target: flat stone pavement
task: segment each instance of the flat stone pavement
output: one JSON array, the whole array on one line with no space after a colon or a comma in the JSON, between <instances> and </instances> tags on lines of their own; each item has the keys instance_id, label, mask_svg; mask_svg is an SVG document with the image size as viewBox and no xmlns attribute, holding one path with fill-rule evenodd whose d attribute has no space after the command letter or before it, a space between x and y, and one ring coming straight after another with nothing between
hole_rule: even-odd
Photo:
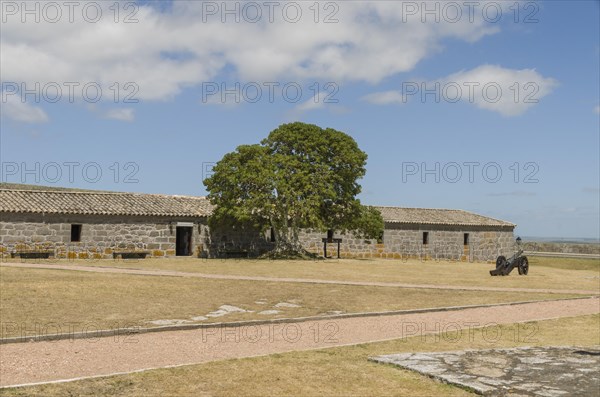
<instances>
[{"instance_id":1,"label":"flat stone pavement","mask_svg":"<svg viewBox=\"0 0 600 397\"><path fill-rule=\"evenodd\" d=\"M0 386L40 383L131 372L147 369L202 363L212 361L365 343L450 331L461 330L461 337L467 337L475 327L495 327L500 324L505 324L600 313L600 299L596 297L583 299L539 302L516 305L466 309L462 310L404 314L399 315L312 321L283 324L271 324L230 327L224 326L211 328L86 339L5 344L0 346Z\"/></svg>"},{"instance_id":2,"label":"flat stone pavement","mask_svg":"<svg viewBox=\"0 0 600 397\"><path fill-rule=\"evenodd\" d=\"M378 362L392 364L421 373L444 382L472 390L479 394L487 396L590 396L600 396L600 346L594 348L550 347L531 347L500 349L395 354L375 357L370 360Z\"/></svg>"},{"instance_id":3,"label":"flat stone pavement","mask_svg":"<svg viewBox=\"0 0 600 397\"><path fill-rule=\"evenodd\" d=\"M485 291L514 292L529 292L567 294L598 295L599 290L546 289L518 288L492 287L464 286L448 285L418 284L357 281L292 278L274 277L209 274L192 272L188 272L161 270L149 270L93 266L71 265L47 264L13 263L2 263L0 267L15 267L45 269L80 271L100 273L110 273L155 276L190 277L195 278L258 281L304 283L365 286L435 289L454 290Z\"/></svg>"}]
</instances>

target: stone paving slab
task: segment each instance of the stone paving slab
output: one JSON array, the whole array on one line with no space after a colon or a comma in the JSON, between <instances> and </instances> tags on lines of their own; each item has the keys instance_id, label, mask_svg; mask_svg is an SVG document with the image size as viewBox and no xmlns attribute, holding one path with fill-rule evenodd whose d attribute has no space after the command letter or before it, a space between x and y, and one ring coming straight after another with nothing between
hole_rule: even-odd
<instances>
[{"instance_id":1,"label":"stone paving slab","mask_svg":"<svg viewBox=\"0 0 600 397\"><path fill-rule=\"evenodd\" d=\"M394 354L371 358L372 361L391 364L412 370L441 381L468 389L485 396L600 396L600 347L529 347L501 349L452 351L446 352Z\"/></svg>"}]
</instances>

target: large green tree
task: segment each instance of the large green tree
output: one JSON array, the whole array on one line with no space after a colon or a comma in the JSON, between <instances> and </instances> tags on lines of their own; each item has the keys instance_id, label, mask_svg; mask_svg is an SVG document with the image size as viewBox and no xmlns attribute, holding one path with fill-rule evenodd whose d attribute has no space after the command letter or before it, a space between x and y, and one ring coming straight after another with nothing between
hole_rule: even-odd
<instances>
[{"instance_id":1,"label":"large green tree","mask_svg":"<svg viewBox=\"0 0 600 397\"><path fill-rule=\"evenodd\" d=\"M273 254L279 256L295 256L306 254L299 241L299 231L302 227L322 230L333 229L343 232L351 232L365 238L377 238L383 229L383 221L379 212L373 208L363 206L356 197L362 189L357 181L364 176L367 156L358 146L354 139L345 133L328 128L324 129L314 125L297 122L282 125L273 131L259 144L239 146L235 151L227 154L214 166L212 175L203 181L209 192L208 198L216 207L211 220L212 224L240 223L249 224L265 230L271 226L275 232L275 249Z\"/></svg>"}]
</instances>

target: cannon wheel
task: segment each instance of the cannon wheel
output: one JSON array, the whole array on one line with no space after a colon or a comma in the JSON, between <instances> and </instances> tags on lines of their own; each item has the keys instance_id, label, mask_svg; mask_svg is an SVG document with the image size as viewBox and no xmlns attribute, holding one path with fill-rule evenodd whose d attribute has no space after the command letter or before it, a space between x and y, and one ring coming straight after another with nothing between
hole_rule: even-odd
<instances>
[{"instance_id":1,"label":"cannon wheel","mask_svg":"<svg viewBox=\"0 0 600 397\"><path fill-rule=\"evenodd\" d=\"M502 255L501 255L497 257L496 264L496 269L498 269L502 266L503 266L506 261L506 257Z\"/></svg>"},{"instance_id":2,"label":"cannon wheel","mask_svg":"<svg viewBox=\"0 0 600 397\"><path fill-rule=\"evenodd\" d=\"M527 275L529 266L527 257L522 257L521 259L520 257L518 268L519 275Z\"/></svg>"}]
</instances>

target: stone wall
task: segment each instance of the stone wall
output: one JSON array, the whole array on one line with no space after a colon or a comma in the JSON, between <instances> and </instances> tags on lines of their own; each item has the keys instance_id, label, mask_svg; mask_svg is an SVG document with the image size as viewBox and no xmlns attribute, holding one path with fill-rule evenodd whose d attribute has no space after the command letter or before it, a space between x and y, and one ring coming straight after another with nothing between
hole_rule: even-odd
<instances>
[{"instance_id":1,"label":"stone wall","mask_svg":"<svg viewBox=\"0 0 600 397\"><path fill-rule=\"evenodd\" d=\"M194 256L217 257L227 252L236 253L248 252L253 257L267 252L274 246L268 235L255 229L238 227L209 231L206 218L184 219L156 217L106 216L80 216L2 213L0 217L0 250L6 252L27 249L53 249L58 257L83 258L111 258L115 250L137 250L149 252L154 257L174 256L176 252L176 228L178 222L193 223L192 245L190 254ZM334 238L342 238L340 253L342 258L369 258L402 259L414 258L432 260L493 261L499 255L511 256L515 249L512 228L439 226L387 223L382 241L360 239L350 234L342 235L335 233ZM313 230L301 230L300 239L307 250L320 255L324 254L322 239L327 233ZM82 224L81 242L71 242L71 224ZM337 255L337 244L328 243L328 257ZM429 232L428 244L423 244L423 232ZM464 233L469 233L468 244L464 245Z\"/></svg>"},{"instance_id":2,"label":"stone wall","mask_svg":"<svg viewBox=\"0 0 600 397\"><path fill-rule=\"evenodd\" d=\"M417 225L410 225L391 223L387 222L382 241L360 239L350 234L334 233L334 238L341 238L340 253L341 258L369 258L402 259L414 258L431 260L442 259L469 261L494 261L498 255L511 256L515 249L512 227L502 228L474 226L470 227ZM306 249L319 255L324 255L322 238L326 237L326 233L310 230L306 230L301 233L300 237ZM337 243L327 243L327 256L337 256ZM428 244L423 244L423 232L429 232ZM464 233L468 233L468 244L464 245Z\"/></svg>"},{"instance_id":3,"label":"stone wall","mask_svg":"<svg viewBox=\"0 0 600 397\"><path fill-rule=\"evenodd\" d=\"M111 258L114 250L126 250L147 251L153 256L159 257L175 255L177 222L193 222L192 245L192 254L196 254L198 249L203 249L207 231L205 218L199 218L195 220L158 217L59 215L25 214L2 213L0 217L0 249L6 252L28 249L53 249L58 257L83 258ZM71 224L82 224L81 237L80 242L71 242Z\"/></svg>"},{"instance_id":4,"label":"stone wall","mask_svg":"<svg viewBox=\"0 0 600 397\"><path fill-rule=\"evenodd\" d=\"M270 233L263 233L257 228L236 226L238 227L212 229L206 233L205 248L203 255L209 257L232 256L236 254L246 253L251 257L257 257L273 249L274 243L270 241Z\"/></svg>"}]
</instances>

